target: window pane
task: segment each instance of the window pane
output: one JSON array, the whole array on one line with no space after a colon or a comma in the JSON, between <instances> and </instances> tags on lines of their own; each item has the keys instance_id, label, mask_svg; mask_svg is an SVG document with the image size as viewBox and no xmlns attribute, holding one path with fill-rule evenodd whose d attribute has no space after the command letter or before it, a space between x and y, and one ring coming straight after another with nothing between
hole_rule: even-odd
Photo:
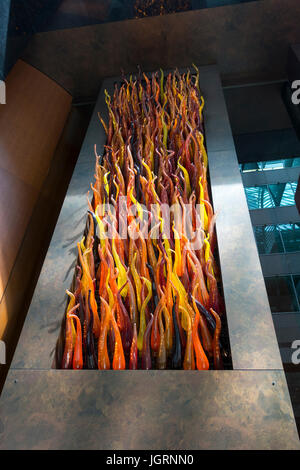
<instances>
[{"instance_id":1,"label":"window pane","mask_svg":"<svg viewBox=\"0 0 300 470\"><path fill-rule=\"evenodd\" d=\"M262 171L266 171L286 168L291 167L300 167L300 157L290 158L284 158L270 161L266 161L246 163L240 164L240 170L245 173L245 172Z\"/></svg>"},{"instance_id":2,"label":"window pane","mask_svg":"<svg viewBox=\"0 0 300 470\"><path fill-rule=\"evenodd\" d=\"M283 164L283 168L287 168L292 167L293 163L293 160L295 159L291 158L287 158L282 160Z\"/></svg>"},{"instance_id":3,"label":"window pane","mask_svg":"<svg viewBox=\"0 0 300 470\"><path fill-rule=\"evenodd\" d=\"M292 281L290 276L279 276L277 277L266 277L265 282L271 309L272 312L293 312L298 310L298 307L293 287Z\"/></svg>"},{"instance_id":4,"label":"window pane","mask_svg":"<svg viewBox=\"0 0 300 470\"><path fill-rule=\"evenodd\" d=\"M285 167L284 162L286 162L282 159L279 160L267 161L262 162L261 161L263 170L268 170L281 169Z\"/></svg>"},{"instance_id":5,"label":"window pane","mask_svg":"<svg viewBox=\"0 0 300 470\"><path fill-rule=\"evenodd\" d=\"M296 167L300 166L300 158L295 158L291 157L289 158L285 158L276 160L268 161L263 161L259 163L259 164L263 170L267 171L268 170L273 170L287 168L292 167Z\"/></svg>"},{"instance_id":6,"label":"window pane","mask_svg":"<svg viewBox=\"0 0 300 470\"><path fill-rule=\"evenodd\" d=\"M254 227L254 231L259 254L281 253L285 251L284 250L282 242L279 233L279 231L276 225L270 225L268 226L258 226Z\"/></svg>"},{"instance_id":7,"label":"window pane","mask_svg":"<svg viewBox=\"0 0 300 470\"><path fill-rule=\"evenodd\" d=\"M280 206L286 206L295 205L295 199L296 183L286 183L285 188L280 204Z\"/></svg>"},{"instance_id":8,"label":"window pane","mask_svg":"<svg viewBox=\"0 0 300 470\"><path fill-rule=\"evenodd\" d=\"M297 275L293 276L294 283L296 288L298 300L299 306L300 304L300 275Z\"/></svg>"},{"instance_id":9,"label":"window pane","mask_svg":"<svg viewBox=\"0 0 300 470\"><path fill-rule=\"evenodd\" d=\"M297 184L299 183L295 182L291 182L290 184L292 188L292 190L294 194L295 195L297 187ZM295 205L295 200L294 203Z\"/></svg>"},{"instance_id":10,"label":"window pane","mask_svg":"<svg viewBox=\"0 0 300 470\"><path fill-rule=\"evenodd\" d=\"M268 185L274 204L277 207L288 206L295 205L295 201L294 197L295 191L294 187L294 183L280 183L276 184L272 184Z\"/></svg>"},{"instance_id":11,"label":"window pane","mask_svg":"<svg viewBox=\"0 0 300 470\"><path fill-rule=\"evenodd\" d=\"M275 206L278 207L280 206L281 201L284 191L285 191L286 183L281 183L277 184L272 184L268 185Z\"/></svg>"},{"instance_id":12,"label":"window pane","mask_svg":"<svg viewBox=\"0 0 300 470\"><path fill-rule=\"evenodd\" d=\"M280 224L282 225L278 225L279 231L280 230L283 240L284 247L287 252L291 252L300 251L300 224Z\"/></svg>"},{"instance_id":13,"label":"window pane","mask_svg":"<svg viewBox=\"0 0 300 470\"><path fill-rule=\"evenodd\" d=\"M254 209L267 208L274 207L274 203L272 199L267 186L258 186L256 187L245 187L245 191L247 199L249 209Z\"/></svg>"}]
</instances>

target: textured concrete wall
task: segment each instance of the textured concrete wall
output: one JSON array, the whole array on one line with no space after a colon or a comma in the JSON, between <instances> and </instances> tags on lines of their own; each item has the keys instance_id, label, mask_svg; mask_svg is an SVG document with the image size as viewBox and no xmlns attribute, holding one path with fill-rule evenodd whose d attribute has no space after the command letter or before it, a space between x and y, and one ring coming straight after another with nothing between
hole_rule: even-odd
<instances>
[{"instance_id":1,"label":"textured concrete wall","mask_svg":"<svg viewBox=\"0 0 300 470\"><path fill-rule=\"evenodd\" d=\"M194 62L200 65L218 62L222 75L223 83L228 84L262 80L273 80L285 78L288 48L288 44L300 42L300 0L262 0L262 1L187 12L156 17L103 24L37 34L31 41L22 58L57 81L76 97L88 97L97 95L101 79L110 76L119 75L122 68L127 72L136 71L137 63L147 71L163 67L186 66Z\"/></svg>"}]
</instances>

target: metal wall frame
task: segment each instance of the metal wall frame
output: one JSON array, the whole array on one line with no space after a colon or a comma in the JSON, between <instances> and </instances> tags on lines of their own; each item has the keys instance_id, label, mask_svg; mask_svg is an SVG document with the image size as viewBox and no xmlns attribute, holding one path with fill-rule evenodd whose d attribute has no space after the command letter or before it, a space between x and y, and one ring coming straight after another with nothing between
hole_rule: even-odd
<instances>
[{"instance_id":1,"label":"metal wall frame","mask_svg":"<svg viewBox=\"0 0 300 470\"><path fill-rule=\"evenodd\" d=\"M55 346L65 304L64 291L71 283L76 255L76 243L82 235L86 218L85 194L93 178L94 166L94 143L100 152L105 140L97 115L99 110L105 120L107 116L103 90L112 91L116 77L104 81L41 273L0 402L0 413L3 431L0 435L0 449L240 449L299 449L299 441L274 329L231 132L217 66L200 67L200 85L206 101L205 112L205 133L214 208L219 213L216 226L233 366L233 371L73 371L51 370L51 353Z\"/></svg>"}]
</instances>

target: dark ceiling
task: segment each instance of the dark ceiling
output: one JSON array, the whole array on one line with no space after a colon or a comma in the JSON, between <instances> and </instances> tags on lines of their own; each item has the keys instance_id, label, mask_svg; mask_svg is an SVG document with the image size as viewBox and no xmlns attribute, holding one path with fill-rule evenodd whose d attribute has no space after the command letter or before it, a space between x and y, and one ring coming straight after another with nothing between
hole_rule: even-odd
<instances>
[{"instance_id":1,"label":"dark ceiling","mask_svg":"<svg viewBox=\"0 0 300 470\"><path fill-rule=\"evenodd\" d=\"M5 0L0 0L0 78L4 78L31 38L35 33L79 27L130 19L161 15L226 5L243 3L256 0Z\"/></svg>"}]
</instances>

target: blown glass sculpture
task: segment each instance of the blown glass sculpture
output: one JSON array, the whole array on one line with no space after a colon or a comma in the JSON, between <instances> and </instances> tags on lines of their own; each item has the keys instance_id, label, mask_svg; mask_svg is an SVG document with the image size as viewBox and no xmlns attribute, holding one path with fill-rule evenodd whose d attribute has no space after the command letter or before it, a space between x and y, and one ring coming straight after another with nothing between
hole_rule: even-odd
<instances>
[{"instance_id":1,"label":"blown glass sculpture","mask_svg":"<svg viewBox=\"0 0 300 470\"><path fill-rule=\"evenodd\" d=\"M69 298L56 351L57 367L65 369L190 369L206 370L210 368L222 369L226 351L220 340L224 304L219 291L220 272L216 258L215 216L209 194L207 156L204 143L203 114L204 100L199 87L199 72L195 66L195 73L179 74L178 70L165 76L161 70L150 77L141 73L134 79L124 80L120 86L116 85L112 97L105 90L105 97L109 115L107 123L98 115L108 138L101 157L96 152L95 181L91 184L92 200L88 197L87 223L84 236L77 246L78 258L72 291L67 291Z\"/></svg>"}]
</instances>

